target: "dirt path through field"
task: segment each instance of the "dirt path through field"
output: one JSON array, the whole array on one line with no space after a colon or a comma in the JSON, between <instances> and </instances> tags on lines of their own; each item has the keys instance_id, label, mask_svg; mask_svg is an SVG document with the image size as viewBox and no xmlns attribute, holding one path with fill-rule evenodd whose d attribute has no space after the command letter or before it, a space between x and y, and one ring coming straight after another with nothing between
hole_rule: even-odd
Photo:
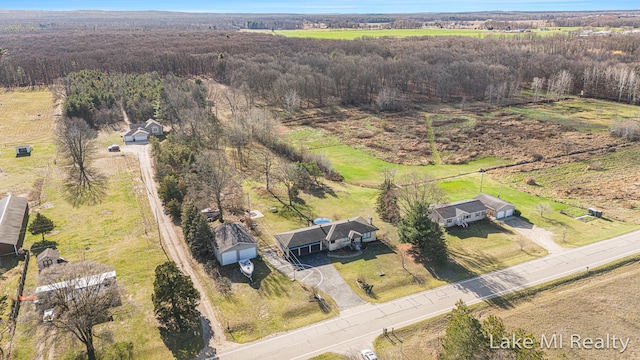
<instances>
[{"instance_id":1,"label":"dirt path through field","mask_svg":"<svg viewBox=\"0 0 640 360\"><path fill-rule=\"evenodd\" d=\"M146 144L128 144L121 149L125 152L136 154L139 160L142 179L146 186L149 202L158 222L158 227L161 235L163 248L168 257L177 263L183 272L191 277L195 288L200 292L201 298L199 309L204 330L203 336L207 345L200 356L204 358L210 355L211 348L224 349L232 347L233 343L228 342L218 321L212 305L207 296L201 279L207 277L201 266L194 261L177 228L169 217L163 213L162 203L157 194L157 184L154 179L150 152L151 148Z\"/></svg>"}]
</instances>

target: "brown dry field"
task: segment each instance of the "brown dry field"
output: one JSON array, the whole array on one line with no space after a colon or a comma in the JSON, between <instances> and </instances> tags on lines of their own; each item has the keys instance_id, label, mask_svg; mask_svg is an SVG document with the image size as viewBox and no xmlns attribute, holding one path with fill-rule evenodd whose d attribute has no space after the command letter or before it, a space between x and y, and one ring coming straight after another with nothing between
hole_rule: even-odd
<instances>
[{"instance_id":1,"label":"brown dry field","mask_svg":"<svg viewBox=\"0 0 640 360\"><path fill-rule=\"evenodd\" d=\"M520 327L532 334L539 340L542 334L549 338L554 334L563 335L563 349L544 349L548 359L640 359L640 313L638 306L640 299L640 262L636 261L616 269L542 291L536 294L513 301L505 308L484 304L474 309L474 315L482 321L490 315L495 315L502 318L508 331ZM436 359L440 339L445 335L447 315L399 330L395 330L396 335L403 338L402 349L398 340L394 346L384 338L376 339L376 349L381 359ZM624 354L612 349L594 350L571 348L570 338L572 334L591 338L611 336L630 338L629 346Z\"/></svg>"},{"instance_id":2,"label":"brown dry field","mask_svg":"<svg viewBox=\"0 0 640 360\"><path fill-rule=\"evenodd\" d=\"M429 136L434 137L434 144L442 163L449 164L462 163L486 157L494 157L511 160L515 162L530 161L540 156L547 158L574 152L622 144L621 140L611 136L606 132L579 132L564 126L525 118L521 115L504 112L486 112L481 109L466 111L450 108L426 109L426 116L424 111L410 111L398 113L370 113L354 108L344 108L329 112L308 112L284 123L294 125L302 124L324 129L348 145L363 149L375 157L393 163L409 165L423 165L439 162L433 154ZM427 123L431 122L431 130Z\"/></svg>"}]
</instances>

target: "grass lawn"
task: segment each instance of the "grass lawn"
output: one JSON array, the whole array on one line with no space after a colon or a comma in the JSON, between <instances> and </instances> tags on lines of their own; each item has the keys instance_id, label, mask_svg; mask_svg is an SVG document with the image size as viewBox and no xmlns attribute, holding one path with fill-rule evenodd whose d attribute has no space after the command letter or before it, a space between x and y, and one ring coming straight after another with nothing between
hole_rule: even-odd
<instances>
[{"instance_id":1,"label":"grass lawn","mask_svg":"<svg viewBox=\"0 0 640 360\"><path fill-rule=\"evenodd\" d=\"M363 185L369 187L377 187L382 183L384 170L389 168L396 169L397 173L396 179L400 181L403 175L414 172L436 178L450 177L477 171L482 168L486 168L511 163L510 161L496 158L485 158L458 165L441 165L409 166L389 163L371 156L363 150L340 144L338 139L326 133L326 131L303 126L294 128L287 136L296 145L303 145L316 153L324 155L331 160L333 167L345 177L345 182L357 185Z\"/></svg>"},{"instance_id":2,"label":"grass lawn","mask_svg":"<svg viewBox=\"0 0 640 360\"><path fill-rule=\"evenodd\" d=\"M505 298L509 306L498 307L499 302L483 303L472 307L474 316L482 321L490 315L495 315L502 318L508 331L520 327L532 334L539 340L542 333L548 338L555 334L562 334L565 340L565 346L561 349L544 350L548 358L589 359L618 358L633 359L640 357L640 348L633 343L637 338L639 317L635 308L640 300L640 295L637 290L640 285L640 263L636 260L615 269L601 272L593 271L591 276L575 279L567 279L509 296ZM444 337L448 320L448 314L417 323L401 329L394 329L395 336L404 339L402 343L396 340L394 345L385 337L379 336L374 343L376 353L383 359L437 359L437 354L441 350L440 339ZM623 355L616 350L590 350L570 348L569 341L571 334L578 334L582 337L602 337L609 334L624 338L631 337L630 345ZM576 317L576 310L581 314Z\"/></svg>"},{"instance_id":3,"label":"grass lawn","mask_svg":"<svg viewBox=\"0 0 640 360\"><path fill-rule=\"evenodd\" d=\"M96 346L101 352L115 342L133 342L134 357L142 359L170 358L172 354L162 342L153 313L151 299L154 267L166 259L159 245L154 220L150 212L143 186L138 179L137 159L126 157L120 154L99 153L96 163L109 177L109 185L103 203L74 208L64 199L62 182L64 177L62 169L54 163L55 147L52 136L53 122L53 97L49 91L16 91L0 93L1 108L4 115L0 121L0 134L5 141L6 150L0 154L0 166L7 175L0 177L0 189L30 196L32 211L40 211L55 222L56 228L45 239L55 242L63 257L69 261L91 260L113 266L117 272L118 283L123 287L123 304L113 322L96 326ZM40 336L32 303L23 303L11 351L11 359L35 359ZM55 358L78 354L85 348L66 334L55 346ZM32 295L37 285L37 265L34 256L29 265L24 294ZM16 158L12 145L21 143L34 145L34 151L31 157ZM27 249L42 238L28 233L23 247ZM45 179L42 194L34 184L37 179ZM11 297L15 291L9 291Z\"/></svg>"},{"instance_id":4,"label":"grass lawn","mask_svg":"<svg viewBox=\"0 0 640 360\"><path fill-rule=\"evenodd\" d=\"M608 219L597 219L586 223L561 214L560 210L571 210L573 206L557 202L545 197L532 195L517 189L514 184L504 184L492 179L489 175L485 174L483 180L480 174L474 174L444 181L438 185L447 192L449 201L457 201L472 198L480 192L480 185L481 179L483 184L482 192L499 197L516 205L516 209L521 211L523 218L536 225L551 231L556 235L555 239L561 246L572 247L584 245L630 232L640 227L636 224ZM547 204L551 210L541 216L537 207L540 203ZM562 179L550 178L549 181L561 183Z\"/></svg>"},{"instance_id":5,"label":"grass lawn","mask_svg":"<svg viewBox=\"0 0 640 360\"><path fill-rule=\"evenodd\" d=\"M153 313L151 298L155 266L167 260L159 245L157 234L142 185L137 178L137 159L125 157L118 154L110 161L114 168L109 185L108 195L101 204L74 208L64 200L62 195L61 172L57 171L45 189L45 205L40 211L56 223L55 234L46 236L47 240L57 242L57 248L68 261L91 260L113 266L117 272L118 282L123 288L123 304L113 322L95 327L97 335L109 334L104 341L98 340L99 346L108 346L110 342L133 342L135 358L153 359L160 355L170 357L171 353L163 343ZM35 350L29 334L33 325L29 320L30 309L26 307L22 310L12 356L18 359L31 359ZM29 268L29 275L24 294L34 294L37 272L36 261L31 261ZM56 354L75 354L82 350L82 345L63 345L57 344ZM29 235L25 243L25 249L40 238Z\"/></svg>"},{"instance_id":6,"label":"grass lawn","mask_svg":"<svg viewBox=\"0 0 640 360\"><path fill-rule=\"evenodd\" d=\"M17 195L37 195L34 186L39 181L45 179L55 157L55 145L53 141L53 123L54 115L52 92L40 90L36 91L18 90L9 91L0 90L0 152L0 194L11 192ZM30 156L16 157L15 146L19 145L30 145L34 148Z\"/></svg>"},{"instance_id":7,"label":"grass lawn","mask_svg":"<svg viewBox=\"0 0 640 360\"><path fill-rule=\"evenodd\" d=\"M232 283L232 292L228 296L215 290L211 295L211 301L217 309L220 314L219 320L225 330L227 338L236 342L243 343L249 342L274 333L293 329L321 321L337 315L338 311L337 305L326 294L322 294L327 301L328 308L323 308L317 301L309 301L313 294L299 282L294 282L287 276L273 268L261 259L254 259L253 283L240 273L236 265L223 267L221 271L222 276L229 278Z\"/></svg>"}]
</instances>

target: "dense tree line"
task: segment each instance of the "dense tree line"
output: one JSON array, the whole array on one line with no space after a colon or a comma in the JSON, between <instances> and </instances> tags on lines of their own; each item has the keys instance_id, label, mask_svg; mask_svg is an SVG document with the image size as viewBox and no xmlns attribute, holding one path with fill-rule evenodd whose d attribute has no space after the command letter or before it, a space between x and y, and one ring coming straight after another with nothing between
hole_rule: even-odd
<instances>
[{"instance_id":1,"label":"dense tree line","mask_svg":"<svg viewBox=\"0 0 640 360\"><path fill-rule=\"evenodd\" d=\"M298 29L310 24L323 24L330 28L361 28L373 24L382 25L387 28L418 28L440 24L463 24L476 23L480 21L504 23L524 21L524 24L555 26L638 27L640 18L638 10L554 12L488 11L478 12L454 13L372 14L240 14L192 13L158 11L130 12L96 11L5 11L0 19L0 29L9 32L79 30L126 29L130 30L153 29L222 29L226 30L251 28L268 29Z\"/></svg>"},{"instance_id":2,"label":"dense tree line","mask_svg":"<svg viewBox=\"0 0 640 360\"><path fill-rule=\"evenodd\" d=\"M7 33L0 34L0 45L9 52L0 59L0 83L6 86L49 84L61 77L82 69L93 69L108 73L142 74L156 71L162 77L168 74L184 77L195 76L208 77L242 90L253 98L262 98L270 104L292 109L339 103L363 106L388 103L390 94L403 98L449 101L464 99L488 100L497 104L507 102L519 90L532 88L534 79L543 79L545 92L550 80L565 71L573 79L566 94L579 94L618 101L638 103L639 74L637 68L640 51L640 34L597 36L559 35L543 37L530 33L489 37L484 39L460 37L428 37L365 39L350 41L295 39L262 34L205 30L174 30L152 29L138 31L108 30L99 32L72 30L64 32L31 32L18 35Z\"/></svg>"}]
</instances>

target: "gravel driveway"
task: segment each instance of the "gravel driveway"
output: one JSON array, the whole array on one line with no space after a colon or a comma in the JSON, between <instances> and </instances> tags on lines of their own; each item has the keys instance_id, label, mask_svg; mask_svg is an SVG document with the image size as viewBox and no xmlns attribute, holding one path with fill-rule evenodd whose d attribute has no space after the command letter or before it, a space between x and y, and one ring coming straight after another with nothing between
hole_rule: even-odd
<instances>
[{"instance_id":1,"label":"gravel driveway","mask_svg":"<svg viewBox=\"0 0 640 360\"><path fill-rule=\"evenodd\" d=\"M554 234L546 229L536 226L516 216L514 216L504 220L504 223L509 226L515 231L530 240L547 250L549 254L559 253L565 251L566 249L560 246L553 240Z\"/></svg>"}]
</instances>

